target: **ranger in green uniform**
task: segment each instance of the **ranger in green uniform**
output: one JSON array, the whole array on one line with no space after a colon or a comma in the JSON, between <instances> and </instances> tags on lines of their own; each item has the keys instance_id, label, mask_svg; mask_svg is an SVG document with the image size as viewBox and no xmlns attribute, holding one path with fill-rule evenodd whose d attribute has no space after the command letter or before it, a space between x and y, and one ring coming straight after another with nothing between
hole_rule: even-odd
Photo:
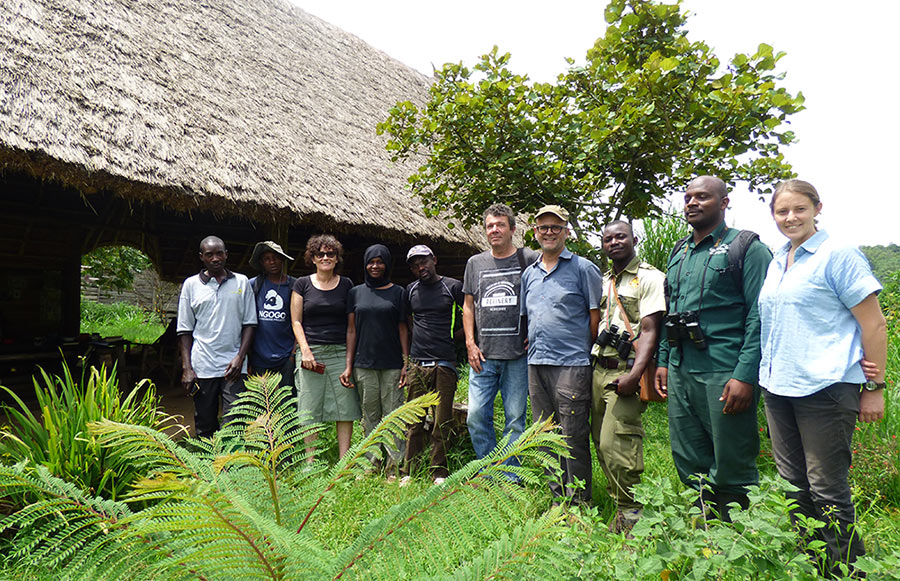
<instances>
[{"instance_id":1,"label":"ranger in green uniform","mask_svg":"<svg viewBox=\"0 0 900 581\"><path fill-rule=\"evenodd\" d=\"M641 516L642 505L633 498L632 487L639 482L644 469L643 454L643 431L641 415L648 405L639 398L641 376L653 360L665 307L663 291L664 275L654 267L639 260L635 252L636 238L629 223L614 220L603 229L602 246L613 266L604 276L600 332L593 348L592 412L591 416L592 436L600 465L607 479L607 492L617 505L616 516L609 528L614 533L628 532Z\"/></svg>"},{"instance_id":2,"label":"ranger in green uniform","mask_svg":"<svg viewBox=\"0 0 900 581\"><path fill-rule=\"evenodd\" d=\"M759 482L756 460L759 450L757 425L758 371L760 356L760 325L757 300L772 254L766 246L756 239L748 246L741 265L729 262L728 249L740 232L725 225L724 219L729 200L724 182L714 176L701 176L690 183L684 197L686 218L694 233L670 258L667 270L668 309L660 346L657 389L668 392L668 411L672 454L681 481L697 490L706 483L712 488L712 497L703 492L701 499L710 500L722 519L727 519L728 504L734 502L745 508L749 505L745 487Z\"/></svg>"}]
</instances>

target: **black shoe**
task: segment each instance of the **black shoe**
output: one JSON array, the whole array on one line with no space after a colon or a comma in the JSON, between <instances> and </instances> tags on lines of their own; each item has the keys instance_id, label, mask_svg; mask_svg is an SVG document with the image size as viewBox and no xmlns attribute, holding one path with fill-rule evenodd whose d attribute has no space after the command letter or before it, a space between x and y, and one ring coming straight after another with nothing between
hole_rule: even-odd
<instances>
[{"instance_id":1,"label":"black shoe","mask_svg":"<svg viewBox=\"0 0 900 581\"><path fill-rule=\"evenodd\" d=\"M728 523L732 522L730 516L731 504L736 503L742 511L749 509L749 499L746 494L717 492L715 496L714 507L719 516L720 520Z\"/></svg>"}]
</instances>

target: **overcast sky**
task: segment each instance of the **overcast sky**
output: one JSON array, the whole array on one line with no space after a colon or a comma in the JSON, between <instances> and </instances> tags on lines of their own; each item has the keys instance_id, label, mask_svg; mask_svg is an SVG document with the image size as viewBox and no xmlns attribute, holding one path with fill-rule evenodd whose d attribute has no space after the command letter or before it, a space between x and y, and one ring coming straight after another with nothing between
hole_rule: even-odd
<instances>
[{"instance_id":1,"label":"overcast sky","mask_svg":"<svg viewBox=\"0 0 900 581\"><path fill-rule=\"evenodd\" d=\"M793 116L792 124L799 141L784 151L799 176L817 186L824 206L819 223L833 236L858 245L900 243L900 179L893 170L900 162L900 120L896 81L900 0L881 0L849 4L830 0L684 0L683 7L693 13L687 23L690 38L707 42L723 62L738 52L753 53L762 41L787 54L780 62L780 70L788 73L784 83L791 92L803 91L807 109ZM428 75L447 61L471 65L494 45L513 56L509 68L536 81L551 81L566 68L566 56L582 62L587 50L604 31L603 1L559 0L553 2L466 0L451 2L392 0L291 0L301 8L352 33L395 58ZM726 217L727 223L757 231L768 244L779 245L785 241L774 226L767 205L739 186L731 195L732 205Z\"/></svg>"}]
</instances>

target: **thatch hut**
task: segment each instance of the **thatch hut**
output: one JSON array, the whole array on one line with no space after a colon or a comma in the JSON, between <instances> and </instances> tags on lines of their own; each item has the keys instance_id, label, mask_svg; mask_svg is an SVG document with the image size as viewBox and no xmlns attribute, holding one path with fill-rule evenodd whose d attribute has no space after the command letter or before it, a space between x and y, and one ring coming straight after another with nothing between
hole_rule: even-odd
<instances>
[{"instance_id":1,"label":"thatch hut","mask_svg":"<svg viewBox=\"0 0 900 581\"><path fill-rule=\"evenodd\" d=\"M215 233L227 241L231 267L245 272L252 245L263 239L279 240L297 257L311 232L336 232L350 252L348 264L360 262L363 247L378 240L387 244L398 257L413 243L426 242L434 246L444 271L457 273L477 242L460 228L448 229L442 221L426 218L405 186L410 167L392 164L374 127L397 100L424 98L429 79L349 34L281 0L5 0L0 3L0 293L0 338L76 334L79 328L79 257L99 245L129 244L149 255L164 279L178 281L198 270L197 247L202 236ZM303 270L298 260L291 271Z\"/></svg>"}]
</instances>

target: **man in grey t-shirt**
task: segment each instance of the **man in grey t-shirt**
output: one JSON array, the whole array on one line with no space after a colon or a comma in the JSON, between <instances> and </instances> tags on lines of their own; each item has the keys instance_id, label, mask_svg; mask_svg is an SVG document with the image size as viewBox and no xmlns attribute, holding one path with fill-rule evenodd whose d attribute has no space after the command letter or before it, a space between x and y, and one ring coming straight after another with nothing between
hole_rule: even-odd
<instances>
[{"instance_id":1,"label":"man in grey t-shirt","mask_svg":"<svg viewBox=\"0 0 900 581\"><path fill-rule=\"evenodd\" d=\"M244 387L243 378L247 371L247 358L257 321L254 296L248 280L244 275L231 272L225 266L227 252L223 240L211 235L200 243L200 259L205 268L184 282L179 301L177 323L176 327L183 366L182 385L194 399L195 413L195 430L198 437L211 437L219 427L218 414L220 396L222 401L223 415L227 416L231 406Z\"/></svg>"},{"instance_id":2,"label":"man in grey t-shirt","mask_svg":"<svg viewBox=\"0 0 900 581\"><path fill-rule=\"evenodd\" d=\"M486 210L484 217L485 228L490 250L473 256L468 260L465 271L463 287L464 298L463 321L470 367L467 423L476 456L482 459L497 446L493 415L495 398L499 390L504 405L505 423L503 436L514 442L524 431L528 393L526 351L524 346L527 330L520 312L519 300L521 272L539 256L532 250L515 248L512 240L515 229L515 214L507 205L495 204Z\"/></svg>"}]
</instances>

